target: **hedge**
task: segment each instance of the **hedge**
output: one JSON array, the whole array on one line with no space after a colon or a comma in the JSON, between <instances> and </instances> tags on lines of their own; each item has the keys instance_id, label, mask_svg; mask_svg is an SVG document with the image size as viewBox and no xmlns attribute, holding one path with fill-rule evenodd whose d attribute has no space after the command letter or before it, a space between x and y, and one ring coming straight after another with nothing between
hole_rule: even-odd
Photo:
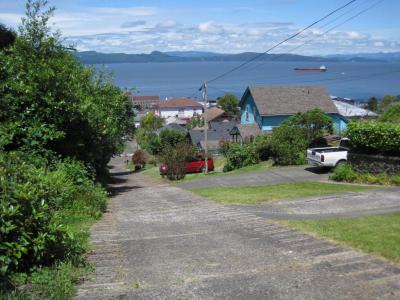
<instances>
[{"instance_id":1,"label":"hedge","mask_svg":"<svg viewBox=\"0 0 400 300\"><path fill-rule=\"evenodd\" d=\"M400 156L400 125L396 124L372 121L368 122L353 122L348 125L347 135L350 139L355 151L363 153L389 155L396 156Z\"/></svg>"}]
</instances>

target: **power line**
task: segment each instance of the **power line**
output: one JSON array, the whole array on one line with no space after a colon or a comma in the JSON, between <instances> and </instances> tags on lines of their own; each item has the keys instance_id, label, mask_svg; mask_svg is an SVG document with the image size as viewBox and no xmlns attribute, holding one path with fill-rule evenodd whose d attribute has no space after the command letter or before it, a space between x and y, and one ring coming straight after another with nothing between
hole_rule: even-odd
<instances>
[{"instance_id":1,"label":"power line","mask_svg":"<svg viewBox=\"0 0 400 300\"><path fill-rule=\"evenodd\" d=\"M375 3L354 15L338 24L330 28L318 36L314 38L308 40L284 53L278 54L279 55L273 57L267 61L262 62L256 65L246 69L246 71L252 70L264 65L268 62L276 60L283 56L288 54L298 49L322 36L323 36L337 28L350 21L374 7L384 1L385 0L379 0L379 1ZM318 29L321 29L334 22L351 12L358 8L362 5L368 2L368 1L365 2L344 13L333 20L325 24Z\"/></svg>"},{"instance_id":2,"label":"power line","mask_svg":"<svg viewBox=\"0 0 400 300\"><path fill-rule=\"evenodd\" d=\"M291 85L298 84L310 83L319 82L330 82L328 81L339 83L345 82L354 81L365 79L382 76L383 75L387 75L391 74L400 73L400 70L393 70L395 71L390 71L384 72L374 73L366 75L357 75L346 77L337 77L322 79L312 80L308 80L298 81L294 83L289 84ZM207 86L210 88L221 91L225 93L228 91L220 88L216 88L215 86ZM233 93L235 92L230 92Z\"/></svg>"},{"instance_id":3,"label":"power line","mask_svg":"<svg viewBox=\"0 0 400 300\"><path fill-rule=\"evenodd\" d=\"M298 36L305 31L326 19L332 15L348 6L357 1L358 0L352 0L332 11L323 17L315 21L301 30L273 46L264 52L257 55L245 62L244 62L228 71L221 74L214 78L210 80L208 80L208 84L215 81L239 69L253 61L266 54L279 46L292 39Z\"/></svg>"}]
</instances>

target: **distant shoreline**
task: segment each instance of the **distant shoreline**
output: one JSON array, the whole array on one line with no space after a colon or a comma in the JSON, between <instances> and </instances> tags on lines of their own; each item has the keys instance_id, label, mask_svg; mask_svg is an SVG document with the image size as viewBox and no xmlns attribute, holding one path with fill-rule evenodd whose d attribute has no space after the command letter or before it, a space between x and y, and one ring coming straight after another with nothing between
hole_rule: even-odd
<instances>
[{"instance_id":1,"label":"distant shoreline","mask_svg":"<svg viewBox=\"0 0 400 300\"><path fill-rule=\"evenodd\" d=\"M308 56L293 54L265 54L253 52L247 52L236 54L225 54L202 52L163 52L155 51L149 54L136 54L114 53L101 53L94 51L75 52L75 54L83 64L102 64L125 63L146 63L155 62L159 63L174 62L240 62L247 61L256 57L261 56L253 61L256 62L278 61L287 62L374 62L400 62L400 52L390 53L363 54L345 55L313 56Z\"/></svg>"}]
</instances>

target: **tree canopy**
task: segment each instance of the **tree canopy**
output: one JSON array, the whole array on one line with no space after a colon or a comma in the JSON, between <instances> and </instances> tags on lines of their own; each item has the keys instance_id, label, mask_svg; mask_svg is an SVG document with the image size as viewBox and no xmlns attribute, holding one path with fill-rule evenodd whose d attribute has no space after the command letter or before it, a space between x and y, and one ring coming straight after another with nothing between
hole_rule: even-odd
<instances>
[{"instance_id":1,"label":"tree canopy","mask_svg":"<svg viewBox=\"0 0 400 300\"><path fill-rule=\"evenodd\" d=\"M299 113L294 115L284 122L284 125L294 126L300 128L302 131L305 138L309 145L315 140L323 136L324 132L333 133L333 122L331 118L323 111L319 109L314 109L303 113Z\"/></svg>"},{"instance_id":2,"label":"tree canopy","mask_svg":"<svg viewBox=\"0 0 400 300\"><path fill-rule=\"evenodd\" d=\"M47 7L47 0L28 0L26 8L26 17L24 18L14 45L6 51L0 51L0 100L0 149L39 153L47 155L58 155L62 157L71 157L81 160L98 171L104 169L110 158L122 149L124 137L132 132L134 114L128 98L120 89L113 85L110 76L80 64L76 58L63 44L59 33L53 33L47 23L55 9Z\"/></svg>"},{"instance_id":3,"label":"tree canopy","mask_svg":"<svg viewBox=\"0 0 400 300\"><path fill-rule=\"evenodd\" d=\"M239 112L240 112L238 107L239 103L239 101L235 95L231 94L226 94L223 96L218 98L218 104L224 111L232 116L238 116Z\"/></svg>"},{"instance_id":4,"label":"tree canopy","mask_svg":"<svg viewBox=\"0 0 400 300\"><path fill-rule=\"evenodd\" d=\"M141 121L141 128L142 128L149 131L154 131L161 128L164 125L165 121L164 119L158 116L153 112L150 112L144 116Z\"/></svg>"},{"instance_id":5,"label":"tree canopy","mask_svg":"<svg viewBox=\"0 0 400 300\"><path fill-rule=\"evenodd\" d=\"M14 43L16 38L16 34L11 30L6 27L2 24L0 24L0 50L10 46Z\"/></svg>"}]
</instances>

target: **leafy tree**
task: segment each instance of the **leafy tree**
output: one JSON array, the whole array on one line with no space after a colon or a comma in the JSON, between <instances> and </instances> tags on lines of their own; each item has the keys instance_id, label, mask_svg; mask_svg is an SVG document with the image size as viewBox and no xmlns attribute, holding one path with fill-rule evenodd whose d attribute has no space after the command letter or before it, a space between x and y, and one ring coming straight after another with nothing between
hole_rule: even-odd
<instances>
[{"instance_id":1,"label":"leafy tree","mask_svg":"<svg viewBox=\"0 0 400 300\"><path fill-rule=\"evenodd\" d=\"M161 150L162 152L162 147L161 143L160 138L157 134L153 132L149 132L149 131L143 128L140 128L136 131L135 136L136 140L140 147L149 153L153 155L160 153Z\"/></svg>"},{"instance_id":2,"label":"leafy tree","mask_svg":"<svg viewBox=\"0 0 400 300\"><path fill-rule=\"evenodd\" d=\"M161 146L163 149L167 147L176 147L176 145L184 143L188 142L187 141L187 133L183 131L180 131L172 129L165 129L160 132L159 138L160 137Z\"/></svg>"},{"instance_id":3,"label":"leafy tree","mask_svg":"<svg viewBox=\"0 0 400 300\"><path fill-rule=\"evenodd\" d=\"M0 50L10 46L14 43L16 38L16 34L11 30L6 27L2 24L0 24Z\"/></svg>"},{"instance_id":4,"label":"leafy tree","mask_svg":"<svg viewBox=\"0 0 400 300\"><path fill-rule=\"evenodd\" d=\"M62 45L60 34L52 32L47 23L55 8L47 8L47 0L27 0L26 16L22 21L14 46L7 50L7 54L0 51L0 72L1 76L0 87L1 110L0 115L0 146L7 150L19 150L49 155L55 153L64 157L73 157L83 161L98 171L103 171L110 158L122 149L124 136L133 132L133 110L128 98L120 89L114 86L110 77L101 72L97 76L95 69L85 67L79 63L75 56Z\"/></svg>"},{"instance_id":5,"label":"leafy tree","mask_svg":"<svg viewBox=\"0 0 400 300\"><path fill-rule=\"evenodd\" d=\"M165 121L164 119L158 116L153 112L150 112L144 116L141 121L141 128L143 128L149 131L154 131L161 128L164 125Z\"/></svg>"},{"instance_id":6,"label":"leafy tree","mask_svg":"<svg viewBox=\"0 0 400 300\"><path fill-rule=\"evenodd\" d=\"M399 100L396 96L390 95L385 95L380 102L378 106L378 112L382 113L384 112L397 102L399 102Z\"/></svg>"},{"instance_id":7,"label":"leafy tree","mask_svg":"<svg viewBox=\"0 0 400 300\"><path fill-rule=\"evenodd\" d=\"M306 141L310 144L315 140L322 137L325 132L333 133L333 121L326 113L319 109L314 109L303 113L299 113L294 115L284 122L284 124L297 127L301 129L302 134Z\"/></svg>"},{"instance_id":8,"label":"leafy tree","mask_svg":"<svg viewBox=\"0 0 400 300\"><path fill-rule=\"evenodd\" d=\"M385 122L389 122L393 123L400 124L400 103L396 104L391 107L383 114L381 116L379 119L379 121Z\"/></svg>"},{"instance_id":9,"label":"leafy tree","mask_svg":"<svg viewBox=\"0 0 400 300\"><path fill-rule=\"evenodd\" d=\"M378 108L378 99L377 101L376 97L371 97L368 101L366 107L366 109L371 110L369 111L377 112Z\"/></svg>"},{"instance_id":10,"label":"leafy tree","mask_svg":"<svg viewBox=\"0 0 400 300\"><path fill-rule=\"evenodd\" d=\"M186 126L188 129L192 129L196 127L200 127L204 126L204 118L200 115L195 115L187 122Z\"/></svg>"},{"instance_id":11,"label":"leafy tree","mask_svg":"<svg viewBox=\"0 0 400 300\"><path fill-rule=\"evenodd\" d=\"M237 116L239 115L239 111L238 104L239 106L239 101L236 96L235 96L232 94L226 94L223 96L218 98L218 104L224 111L232 116Z\"/></svg>"}]
</instances>

